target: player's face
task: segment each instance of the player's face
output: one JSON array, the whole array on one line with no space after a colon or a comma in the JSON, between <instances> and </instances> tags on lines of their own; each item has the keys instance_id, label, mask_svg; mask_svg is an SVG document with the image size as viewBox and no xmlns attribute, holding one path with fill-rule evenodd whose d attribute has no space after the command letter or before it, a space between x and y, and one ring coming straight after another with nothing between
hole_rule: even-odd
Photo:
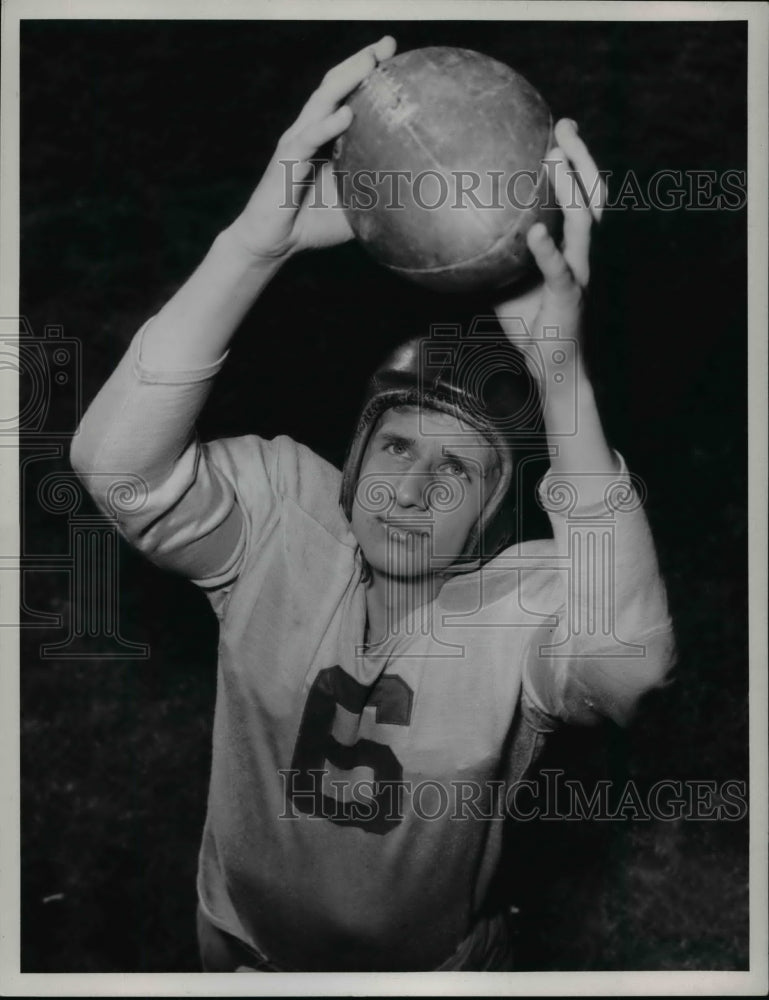
<instances>
[{"instance_id":1,"label":"player's face","mask_svg":"<svg viewBox=\"0 0 769 1000\"><path fill-rule=\"evenodd\" d=\"M499 476L496 453L483 436L468 425L447 413L410 407L386 410L376 425L365 450L352 509L352 529L368 563L373 571L396 577L416 577L448 567L463 550L469 532L476 523Z\"/></svg>"}]
</instances>

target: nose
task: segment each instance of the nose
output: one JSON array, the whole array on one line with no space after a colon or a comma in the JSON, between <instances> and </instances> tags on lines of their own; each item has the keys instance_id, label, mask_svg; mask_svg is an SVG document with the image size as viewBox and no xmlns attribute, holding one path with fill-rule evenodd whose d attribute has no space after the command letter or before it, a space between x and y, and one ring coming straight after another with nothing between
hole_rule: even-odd
<instances>
[{"instance_id":1,"label":"nose","mask_svg":"<svg viewBox=\"0 0 769 1000\"><path fill-rule=\"evenodd\" d=\"M425 510L427 506L426 494L430 477L428 471L415 465L403 473L398 481L396 491L396 497L398 505L403 508L414 508Z\"/></svg>"}]
</instances>

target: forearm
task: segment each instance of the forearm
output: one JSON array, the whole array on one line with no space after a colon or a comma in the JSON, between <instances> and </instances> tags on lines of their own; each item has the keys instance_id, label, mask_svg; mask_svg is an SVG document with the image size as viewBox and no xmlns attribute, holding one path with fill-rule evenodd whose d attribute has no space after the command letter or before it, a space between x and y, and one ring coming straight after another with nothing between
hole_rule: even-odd
<instances>
[{"instance_id":1,"label":"forearm","mask_svg":"<svg viewBox=\"0 0 769 1000\"><path fill-rule=\"evenodd\" d=\"M146 324L88 408L73 441L71 456L74 467L83 473L108 467L113 471L142 474L158 471L158 464L167 466L178 457L208 392L207 377L217 369L242 313L267 279L261 274L249 281L245 259L226 230L217 238L198 268L155 317Z\"/></svg>"},{"instance_id":2,"label":"forearm","mask_svg":"<svg viewBox=\"0 0 769 1000\"><path fill-rule=\"evenodd\" d=\"M235 226L230 226L218 235L198 268L153 319L144 335L142 347L142 362L147 368L159 371L175 371L201 368L216 362L227 349L232 337L243 318L280 266L281 259L257 258L240 242Z\"/></svg>"},{"instance_id":3,"label":"forearm","mask_svg":"<svg viewBox=\"0 0 769 1000\"><path fill-rule=\"evenodd\" d=\"M306 176L319 149L342 133L351 121L350 111L339 103L362 82L379 60L391 56L396 44L388 35L328 72L294 124L282 136L276 152L239 218L217 236L201 264L145 329L139 355L133 362L150 374L146 381L161 384L164 374L170 374L169 384L179 384L179 373L191 375L194 382L199 372L218 364L242 319L287 257L297 251L339 243L353 236L340 206L327 206L310 212L307 203L285 205L285 175L281 164L285 158L302 165ZM120 418L111 412L117 399L130 397L129 378L113 377L97 399L95 408L113 421ZM195 406L202 406L205 392L189 392L173 433L178 438ZM92 406L83 426L98 439L99 429L93 427ZM90 449L75 446L75 459L88 459ZM158 397L159 414L166 417L170 408ZM121 375L128 376L132 364L126 360Z\"/></svg>"},{"instance_id":4,"label":"forearm","mask_svg":"<svg viewBox=\"0 0 769 1000\"><path fill-rule=\"evenodd\" d=\"M197 270L161 311L136 336L114 372L92 402L73 441L69 457L98 505L109 516L116 517L126 538L157 563L197 579L223 581L236 575L243 550L243 518L230 480L211 464L195 438L195 424L237 324L279 266L278 262L260 263L239 244L231 230L222 232ZM137 502L121 508L119 498L130 493Z\"/></svg>"},{"instance_id":5,"label":"forearm","mask_svg":"<svg viewBox=\"0 0 769 1000\"><path fill-rule=\"evenodd\" d=\"M619 468L616 458L606 439L597 407L593 388L581 360L578 356L561 382L550 381L541 394L544 421L553 473L565 475L594 474L615 474Z\"/></svg>"},{"instance_id":6,"label":"forearm","mask_svg":"<svg viewBox=\"0 0 769 1000\"><path fill-rule=\"evenodd\" d=\"M191 437L193 426L208 394L211 379L220 366L231 339L245 313L280 266L280 261L257 258L242 245L233 226L219 233L199 267L135 339L123 360L88 408L72 446L72 462L82 472L109 466L111 471L130 472L155 479L169 470Z\"/></svg>"},{"instance_id":7,"label":"forearm","mask_svg":"<svg viewBox=\"0 0 769 1000\"><path fill-rule=\"evenodd\" d=\"M387 35L329 71L292 126L282 136L275 153L250 200L234 223L218 236L200 266L153 320L143 345L143 363L154 370L188 370L212 364L224 353L239 323L286 257L301 250L330 246L353 236L340 205L315 206L311 203L286 204L284 161L293 162L296 179L308 178L319 150L349 127L352 112L341 102L363 81L380 60L392 56L396 42ZM333 183L328 163L319 176Z\"/></svg>"},{"instance_id":8,"label":"forearm","mask_svg":"<svg viewBox=\"0 0 769 1000\"><path fill-rule=\"evenodd\" d=\"M549 388L542 406L551 459L549 472L542 486L541 499L549 514L558 549L573 561L569 575L572 592L567 605L587 621L602 621L605 629L608 610L601 602L609 601L614 624L631 613L632 629L653 627L665 619L664 595L651 533L643 510L644 490L637 477L631 476L619 455L609 446L602 427L592 387L583 367L575 362L572 373L554 387ZM640 604L649 605L643 613Z\"/></svg>"}]
</instances>

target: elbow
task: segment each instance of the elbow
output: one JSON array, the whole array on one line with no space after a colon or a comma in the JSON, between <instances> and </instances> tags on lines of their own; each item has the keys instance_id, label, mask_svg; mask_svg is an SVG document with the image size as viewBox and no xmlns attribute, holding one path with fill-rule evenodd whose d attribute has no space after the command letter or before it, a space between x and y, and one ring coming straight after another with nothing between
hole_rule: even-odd
<instances>
[{"instance_id":1,"label":"elbow","mask_svg":"<svg viewBox=\"0 0 769 1000\"><path fill-rule=\"evenodd\" d=\"M650 689L666 687L672 681L672 673L677 663L678 655L675 632L671 623L667 627L646 640L646 648L650 661L653 666Z\"/></svg>"},{"instance_id":2,"label":"elbow","mask_svg":"<svg viewBox=\"0 0 769 1000\"><path fill-rule=\"evenodd\" d=\"M105 452L104 444L106 427L103 420L96 419L90 408L82 417L70 442L69 451L69 464L78 475L83 476L99 471L99 462Z\"/></svg>"},{"instance_id":3,"label":"elbow","mask_svg":"<svg viewBox=\"0 0 769 1000\"><path fill-rule=\"evenodd\" d=\"M69 463L72 469L79 478L84 488L102 512L116 517L119 512L115 505L122 497L147 492L143 478L129 471L116 471L114 460L105 444L105 435L98 432L86 414L71 441L69 447Z\"/></svg>"},{"instance_id":4,"label":"elbow","mask_svg":"<svg viewBox=\"0 0 769 1000\"><path fill-rule=\"evenodd\" d=\"M654 692L668 687L673 681L673 671L677 661L677 652L674 632L672 626L645 639L644 668L639 670L632 685L627 697L619 698L613 713L609 713L615 722L622 727L627 727L633 722L647 696Z\"/></svg>"},{"instance_id":5,"label":"elbow","mask_svg":"<svg viewBox=\"0 0 769 1000\"><path fill-rule=\"evenodd\" d=\"M108 513L109 501L109 477L99 473L99 455L97 450L89 446L86 436L79 427L69 446L69 463L72 469L79 479L84 490L103 513Z\"/></svg>"},{"instance_id":6,"label":"elbow","mask_svg":"<svg viewBox=\"0 0 769 1000\"><path fill-rule=\"evenodd\" d=\"M84 443L85 437L82 431L82 421L76 431L70 443L69 452L69 462L71 467L77 474L81 476L86 474L92 470L93 462L93 457L89 450Z\"/></svg>"},{"instance_id":7,"label":"elbow","mask_svg":"<svg viewBox=\"0 0 769 1000\"><path fill-rule=\"evenodd\" d=\"M672 627L667 627L645 637L637 643L633 655L628 655L629 649L606 649L577 660L575 668L565 673L560 699L563 707L561 715L567 722L583 726L593 725L605 718L624 728L632 723L640 703L649 692L666 687L671 681L671 673L676 661L675 639Z\"/></svg>"}]
</instances>

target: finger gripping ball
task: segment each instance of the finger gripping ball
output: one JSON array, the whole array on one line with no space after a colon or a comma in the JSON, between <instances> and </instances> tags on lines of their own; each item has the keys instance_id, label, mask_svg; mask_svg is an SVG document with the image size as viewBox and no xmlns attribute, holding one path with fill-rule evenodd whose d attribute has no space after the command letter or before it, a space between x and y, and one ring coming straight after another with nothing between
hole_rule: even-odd
<instances>
[{"instance_id":1,"label":"finger gripping ball","mask_svg":"<svg viewBox=\"0 0 769 1000\"><path fill-rule=\"evenodd\" d=\"M460 48L430 47L408 51L380 64L355 91L348 102L354 114L350 127L336 142L333 160L338 189L353 232L375 259L398 274L439 291L467 291L505 286L519 280L533 264L526 243L526 231L539 219L555 232L559 216L549 196L543 159L552 144L552 117L544 99L524 78L509 67L480 53Z\"/></svg>"}]
</instances>

